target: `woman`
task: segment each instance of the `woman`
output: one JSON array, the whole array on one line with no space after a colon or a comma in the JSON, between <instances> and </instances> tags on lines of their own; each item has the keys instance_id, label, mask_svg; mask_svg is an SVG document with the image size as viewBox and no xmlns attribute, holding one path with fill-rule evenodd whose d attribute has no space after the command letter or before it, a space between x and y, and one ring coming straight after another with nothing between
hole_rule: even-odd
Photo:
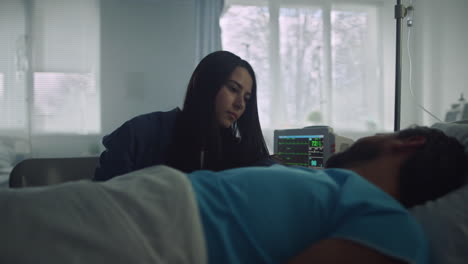
<instances>
[{"instance_id":1,"label":"woman","mask_svg":"<svg viewBox=\"0 0 468 264\"><path fill-rule=\"evenodd\" d=\"M193 73L189 82L182 111L178 107L168 112L155 112L138 116L126 122L116 130L103 138L103 144L107 149L101 154L99 164L95 173L94 180L106 180L119 175L154 165L165 164L185 172L189 172L200 169L217 170L253 165L269 165L273 163L269 158L268 150L265 144L260 126L257 107L257 90L255 74L249 63L232 53L225 51L217 51L206 56L199 64Z\"/></svg>"}]
</instances>

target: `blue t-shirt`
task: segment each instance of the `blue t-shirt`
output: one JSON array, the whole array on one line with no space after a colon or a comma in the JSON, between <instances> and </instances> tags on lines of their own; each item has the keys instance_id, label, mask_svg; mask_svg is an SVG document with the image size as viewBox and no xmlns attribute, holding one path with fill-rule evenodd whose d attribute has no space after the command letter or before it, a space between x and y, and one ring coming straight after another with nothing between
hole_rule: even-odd
<instances>
[{"instance_id":1,"label":"blue t-shirt","mask_svg":"<svg viewBox=\"0 0 468 264\"><path fill-rule=\"evenodd\" d=\"M428 262L428 247L421 228L402 206L390 196L352 171L339 169L313 170L304 168L276 165L269 167L254 167L234 169L219 172L199 171L189 174L197 199L202 220L208 251L209 263L284 263L321 239L338 238L351 240L372 248L383 254L412 263L423 264Z\"/></svg>"}]
</instances>

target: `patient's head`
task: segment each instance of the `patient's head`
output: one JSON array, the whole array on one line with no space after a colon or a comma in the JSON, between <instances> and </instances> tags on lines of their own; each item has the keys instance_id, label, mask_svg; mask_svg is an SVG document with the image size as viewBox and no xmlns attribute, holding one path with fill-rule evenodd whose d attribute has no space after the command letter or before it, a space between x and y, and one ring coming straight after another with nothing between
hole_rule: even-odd
<instances>
[{"instance_id":1,"label":"patient's head","mask_svg":"<svg viewBox=\"0 0 468 264\"><path fill-rule=\"evenodd\" d=\"M361 175L385 190L390 181L382 180L382 177L393 178L400 202L407 208L431 200L436 199L461 186L465 183L465 175L468 168L468 161L463 147L456 139L447 136L439 130L425 127L413 127L395 133L368 137L359 140L348 149L331 157L327 162L326 167L331 168L344 168L353 169L366 167L365 173L372 175ZM371 164L375 166L367 166Z\"/></svg>"},{"instance_id":2,"label":"patient's head","mask_svg":"<svg viewBox=\"0 0 468 264\"><path fill-rule=\"evenodd\" d=\"M426 140L425 144L416 150L412 156L401 166L400 173L400 200L405 207L411 207L423 203L427 201L436 199L456 189L465 184L466 180L466 173L468 169L468 161L463 147L457 139L445 135L442 131L425 127L418 127L416 128L404 130L398 133L398 138L408 138L417 135L425 136Z\"/></svg>"}]
</instances>

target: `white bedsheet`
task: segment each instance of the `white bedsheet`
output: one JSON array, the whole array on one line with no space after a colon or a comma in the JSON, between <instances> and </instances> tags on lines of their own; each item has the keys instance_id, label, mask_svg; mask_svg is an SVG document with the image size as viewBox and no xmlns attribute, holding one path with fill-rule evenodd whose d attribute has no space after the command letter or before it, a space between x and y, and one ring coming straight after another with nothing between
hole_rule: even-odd
<instances>
[{"instance_id":1,"label":"white bedsheet","mask_svg":"<svg viewBox=\"0 0 468 264\"><path fill-rule=\"evenodd\" d=\"M164 263L189 263L193 264L206 263L206 250L196 202L189 181L182 173L164 166L156 166L127 174L103 183L84 181L63 184L54 186L18 189L0 189L0 263L46 263L51 264L92 263L149 263L153 264Z\"/></svg>"}]
</instances>

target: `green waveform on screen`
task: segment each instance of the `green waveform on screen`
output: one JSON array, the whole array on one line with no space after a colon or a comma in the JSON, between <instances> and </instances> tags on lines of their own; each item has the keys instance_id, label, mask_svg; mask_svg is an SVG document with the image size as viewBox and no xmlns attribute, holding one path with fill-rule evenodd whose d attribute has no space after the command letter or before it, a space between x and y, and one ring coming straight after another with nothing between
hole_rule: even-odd
<instances>
[{"instance_id":1,"label":"green waveform on screen","mask_svg":"<svg viewBox=\"0 0 468 264\"><path fill-rule=\"evenodd\" d=\"M285 164L290 165L304 166L308 166L308 164L306 163L294 163L290 162L292 163L289 162Z\"/></svg>"},{"instance_id":2,"label":"green waveform on screen","mask_svg":"<svg viewBox=\"0 0 468 264\"><path fill-rule=\"evenodd\" d=\"M298 143L292 142L280 142L277 144L282 145L307 145L310 143L304 142L296 142Z\"/></svg>"},{"instance_id":3,"label":"green waveform on screen","mask_svg":"<svg viewBox=\"0 0 468 264\"><path fill-rule=\"evenodd\" d=\"M291 153L282 152L278 152L277 154L282 155L308 155L308 153L295 153L291 152Z\"/></svg>"}]
</instances>

